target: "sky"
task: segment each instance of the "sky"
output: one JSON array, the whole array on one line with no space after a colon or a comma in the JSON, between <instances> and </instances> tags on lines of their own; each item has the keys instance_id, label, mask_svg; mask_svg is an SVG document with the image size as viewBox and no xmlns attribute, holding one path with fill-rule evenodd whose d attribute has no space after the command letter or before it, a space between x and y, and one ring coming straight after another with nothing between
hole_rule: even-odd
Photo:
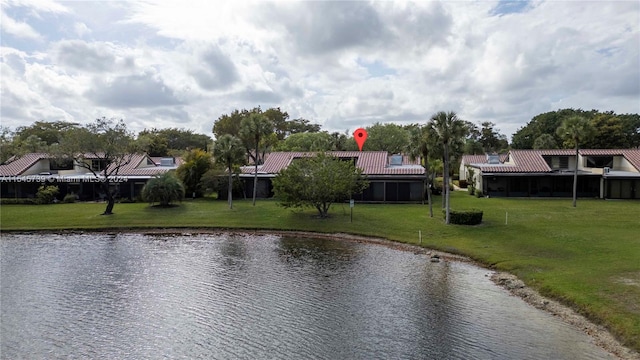
<instances>
[{"instance_id":1,"label":"sky","mask_svg":"<svg viewBox=\"0 0 640 360\"><path fill-rule=\"evenodd\" d=\"M1 81L0 118L3 125L13 129L40 121L70 121L85 124L102 117L124 119L130 130L176 127L210 135L214 120L237 109L281 107L292 119L303 118L321 125L323 130L343 132L378 123L412 124L425 122L438 111L455 111L460 118L478 124L489 120L508 138L537 114L567 108L640 114L640 1L420 1L416 2L374 1L210 1L206 0L102 1L1 0Z\"/></svg>"}]
</instances>

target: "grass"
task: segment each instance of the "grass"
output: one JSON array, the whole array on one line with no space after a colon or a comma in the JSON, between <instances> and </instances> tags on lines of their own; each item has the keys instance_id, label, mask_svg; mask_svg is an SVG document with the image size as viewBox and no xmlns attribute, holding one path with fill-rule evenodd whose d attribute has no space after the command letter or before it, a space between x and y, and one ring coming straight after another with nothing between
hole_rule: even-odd
<instances>
[{"instance_id":1,"label":"grass","mask_svg":"<svg viewBox=\"0 0 640 360\"><path fill-rule=\"evenodd\" d=\"M187 200L175 208L156 208L143 204L116 204L113 216L102 216L105 205L93 203L59 204L46 206L18 205L3 206L0 211L0 229L16 231L76 229L80 230L101 229L159 228L196 227L290 230L368 235L408 243L418 244L418 231L422 232L423 246L468 256L494 269L513 273L544 295L560 300L594 321L604 325L625 345L640 352L640 201L578 200L578 208L572 208L570 199L534 199L476 198L462 191L452 194L452 209L478 208L484 211L483 225L473 227L444 225L440 211L440 196L434 199L434 218L428 217L428 206L414 204L355 204L352 224L348 204L333 205L328 219L317 219L315 210L293 212L277 206L274 200L261 200L254 208L249 201L234 201L234 210L229 210L225 201L201 200Z\"/></svg>"}]
</instances>

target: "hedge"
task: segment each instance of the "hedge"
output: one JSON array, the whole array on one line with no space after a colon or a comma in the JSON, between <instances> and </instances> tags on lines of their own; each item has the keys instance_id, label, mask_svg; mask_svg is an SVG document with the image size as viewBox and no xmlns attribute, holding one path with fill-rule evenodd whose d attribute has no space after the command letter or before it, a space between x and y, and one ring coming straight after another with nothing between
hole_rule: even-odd
<instances>
[{"instance_id":1,"label":"hedge","mask_svg":"<svg viewBox=\"0 0 640 360\"><path fill-rule=\"evenodd\" d=\"M475 209L469 210L456 210L450 209L450 224L469 225L476 225L482 222L483 211ZM446 210L443 210L443 214L446 218Z\"/></svg>"}]
</instances>

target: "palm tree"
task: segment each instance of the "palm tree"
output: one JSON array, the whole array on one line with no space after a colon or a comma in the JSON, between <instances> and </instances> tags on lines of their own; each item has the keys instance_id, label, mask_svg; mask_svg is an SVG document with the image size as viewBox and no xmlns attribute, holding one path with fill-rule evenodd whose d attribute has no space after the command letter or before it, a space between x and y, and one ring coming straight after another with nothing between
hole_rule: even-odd
<instances>
[{"instance_id":1,"label":"palm tree","mask_svg":"<svg viewBox=\"0 0 640 360\"><path fill-rule=\"evenodd\" d=\"M241 140L234 136L229 134L224 134L214 143L213 152L216 161L222 162L227 170L228 174L228 199L229 209L232 209L232 196L233 174L233 166L242 162L244 158L244 151Z\"/></svg>"},{"instance_id":2,"label":"palm tree","mask_svg":"<svg viewBox=\"0 0 640 360\"><path fill-rule=\"evenodd\" d=\"M427 195L430 217L433 217L433 211L431 194L430 177L429 156L429 152L431 145L429 142L433 136L429 134L429 128L425 126L418 126L410 130L410 144L408 148L408 153L411 160L414 160L418 158L422 159L425 170Z\"/></svg>"},{"instance_id":3,"label":"palm tree","mask_svg":"<svg viewBox=\"0 0 640 360\"><path fill-rule=\"evenodd\" d=\"M248 155L253 161L255 166L253 190L253 206L255 206L256 201L258 165L261 160L259 156L260 150L261 140L273 132L273 125L267 117L260 113L251 113L249 116L244 118L241 122L239 135L244 143Z\"/></svg>"},{"instance_id":4,"label":"palm tree","mask_svg":"<svg viewBox=\"0 0 640 360\"><path fill-rule=\"evenodd\" d=\"M177 177L173 171L170 171L149 180L143 188L141 194L143 199L151 203L158 202L162 206L169 206L172 201L180 201L184 198L185 192L185 188L182 182Z\"/></svg>"},{"instance_id":5,"label":"palm tree","mask_svg":"<svg viewBox=\"0 0 640 360\"><path fill-rule=\"evenodd\" d=\"M445 220L446 225L450 223L450 202L449 179L450 157L450 152L452 145L459 143L464 136L466 129L464 121L458 118L456 113L451 111L447 112L442 111L433 115L429 123L429 126L437 137L439 142L443 147L444 176L443 183L443 190L445 197L445 211L446 213Z\"/></svg>"},{"instance_id":6,"label":"palm tree","mask_svg":"<svg viewBox=\"0 0 640 360\"><path fill-rule=\"evenodd\" d=\"M575 115L565 119L562 123L560 127L557 128L556 132L565 142L565 144L570 144L574 146L575 152L575 163L573 185L573 207L576 207L577 197L577 182L578 166L579 146L581 142L590 137L594 130L589 120L580 116Z\"/></svg>"}]
</instances>

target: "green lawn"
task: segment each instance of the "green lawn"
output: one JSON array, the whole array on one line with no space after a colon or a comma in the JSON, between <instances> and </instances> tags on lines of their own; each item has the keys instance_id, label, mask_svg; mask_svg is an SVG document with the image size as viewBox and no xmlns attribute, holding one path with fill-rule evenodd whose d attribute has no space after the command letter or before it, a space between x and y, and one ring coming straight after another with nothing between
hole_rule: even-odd
<instances>
[{"instance_id":1,"label":"green lawn","mask_svg":"<svg viewBox=\"0 0 640 360\"><path fill-rule=\"evenodd\" d=\"M418 230L422 232L423 246L468 256L492 268L513 273L543 294L561 300L596 322L604 324L626 345L640 352L640 201L578 200L578 208L572 208L570 199L524 199L476 198L457 191L452 197L452 209L478 208L484 211L483 225L473 227L444 225L440 211L440 197L435 198L435 218L428 218L428 207L422 205L356 204L351 224L348 204L334 205L330 211L331 219L318 219L314 210L295 212L278 207L276 201L262 200L253 208L250 201L234 201L234 210L229 210L225 201L201 200L186 200L178 207L165 209L153 208L145 204L116 204L113 216L100 216L106 205L91 203L63 204L44 206L24 205L4 205L0 211L1 230L43 230L116 228L203 227L255 229L297 230L319 232L339 232L375 236L408 243L418 243ZM508 212L508 224L504 223Z\"/></svg>"}]
</instances>

